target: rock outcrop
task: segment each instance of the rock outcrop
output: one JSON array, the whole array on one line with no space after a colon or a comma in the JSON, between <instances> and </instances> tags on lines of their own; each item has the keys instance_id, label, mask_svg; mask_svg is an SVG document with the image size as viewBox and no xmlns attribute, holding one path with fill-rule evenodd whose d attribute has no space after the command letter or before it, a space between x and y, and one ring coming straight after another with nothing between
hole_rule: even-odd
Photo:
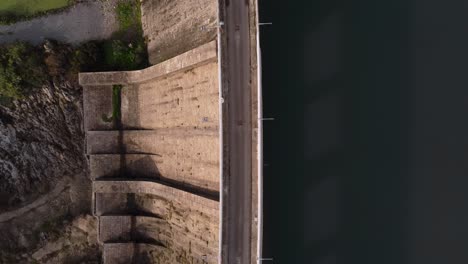
<instances>
[{"instance_id":1,"label":"rock outcrop","mask_svg":"<svg viewBox=\"0 0 468 264\"><path fill-rule=\"evenodd\" d=\"M0 101L0 235L0 263L100 263L100 250L96 240L96 219L90 215L91 209L91 183L87 171L87 162L84 149L83 114L82 105L82 89L75 79L66 78L64 72L55 72L47 83L41 87L35 89L23 99L10 102ZM59 65L66 65L65 56L71 49L67 47L48 45L44 58L54 58Z\"/></svg>"},{"instance_id":2,"label":"rock outcrop","mask_svg":"<svg viewBox=\"0 0 468 264\"><path fill-rule=\"evenodd\" d=\"M1 212L25 204L46 193L57 181L66 177L72 177L76 175L84 175L83 169L86 163L83 149L84 135L82 128L82 98L81 90L77 84L70 83L65 80L56 79L49 84L44 86L26 99L15 101L8 107L0 106L0 192L2 196L0 202Z\"/></svg>"}]
</instances>

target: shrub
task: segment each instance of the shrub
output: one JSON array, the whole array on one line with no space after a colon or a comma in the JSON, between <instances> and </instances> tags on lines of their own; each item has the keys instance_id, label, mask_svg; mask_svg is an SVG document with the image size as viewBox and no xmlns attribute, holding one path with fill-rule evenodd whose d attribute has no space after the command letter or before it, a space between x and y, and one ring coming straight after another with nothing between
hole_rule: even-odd
<instances>
[{"instance_id":1,"label":"shrub","mask_svg":"<svg viewBox=\"0 0 468 264\"><path fill-rule=\"evenodd\" d=\"M14 98L18 98L22 97L23 94L19 88L20 86L21 81L21 77L9 68L5 68L4 66L0 65L0 94L5 97Z\"/></svg>"},{"instance_id":2,"label":"shrub","mask_svg":"<svg viewBox=\"0 0 468 264\"><path fill-rule=\"evenodd\" d=\"M70 55L69 58L70 69L73 74L75 74L81 71L93 71L100 70L100 67L97 66L100 62L99 54L100 54L100 42L91 41L83 44L74 49Z\"/></svg>"},{"instance_id":3,"label":"shrub","mask_svg":"<svg viewBox=\"0 0 468 264\"><path fill-rule=\"evenodd\" d=\"M15 23L24 19L23 17L19 16L12 12L2 12L0 15L0 24L5 25L7 25Z\"/></svg>"},{"instance_id":4,"label":"shrub","mask_svg":"<svg viewBox=\"0 0 468 264\"><path fill-rule=\"evenodd\" d=\"M22 97L35 88L39 87L44 84L47 79L47 75L45 70L44 63L40 55L40 52L29 44L20 42L0 47L0 96L18 99Z\"/></svg>"},{"instance_id":5,"label":"shrub","mask_svg":"<svg viewBox=\"0 0 468 264\"><path fill-rule=\"evenodd\" d=\"M145 59L146 57L144 44L140 41L127 43L121 40L114 40L104 43L104 55L106 64L110 66L111 69L116 70L134 70L139 68L145 64Z\"/></svg>"}]
</instances>

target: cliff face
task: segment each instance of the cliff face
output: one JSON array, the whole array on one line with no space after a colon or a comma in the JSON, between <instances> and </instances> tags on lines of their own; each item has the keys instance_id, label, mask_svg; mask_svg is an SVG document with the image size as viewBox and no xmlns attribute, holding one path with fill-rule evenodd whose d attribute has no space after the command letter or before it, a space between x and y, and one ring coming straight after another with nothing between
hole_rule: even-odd
<instances>
[{"instance_id":1,"label":"cliff face","mask_svg":"<svg viewBox=\"0 0 468 264\"><path fill-rule=\"evenodd\" d=\"M75 80L65 77L64 72L51 77L49 82L23 99L7 103L0 104L0 235L0 263L97 263L100 257L100 251L96 239L96 219L90 216L91 204L91 183L88 177L86 157L84 153L84 142L82 100L82 89ZM69 50L63 47L49 47L48 54L55 54L58 59L57 63L61 64Z\"/></svg>"},{"instance_id":2,"label":"cliff face","mask_svg":"<svg viewBox=\"0 0 468 264\"><path fill-rule=\"evenodd\" d=\"M8 107L0 106L0 190L1 196L0 207L3 211L23 205L45 193L61 179L78 175L83 178L85 161L83 146L84 135L82 128L82 99L81 90L78 85L64 80L56 79L24 100L14 102Z\"/></svg>"}]
</instances>

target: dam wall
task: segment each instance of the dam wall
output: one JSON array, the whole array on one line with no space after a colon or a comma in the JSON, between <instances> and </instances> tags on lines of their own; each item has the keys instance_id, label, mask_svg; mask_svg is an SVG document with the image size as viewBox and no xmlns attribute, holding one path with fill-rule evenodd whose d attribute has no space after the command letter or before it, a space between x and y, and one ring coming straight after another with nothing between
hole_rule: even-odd
<instances>
[{"instance_id":1,"label":"dam wall","mask_svg":"<svg viewBox=\"0 0 468 264\"><path fill-rule=\"evenodd\" d=\"M89 158L90 176L93 182L93 193L94 213L99 219L98 239L103 245L103 263L217 263L219 238L219 171L220 161L218 69L216 42L209 42L193 49L143 70L123 72L80 73L79 79L84 91L84 124L86 132L86 152Z\"/></svg>"}]
</instances>

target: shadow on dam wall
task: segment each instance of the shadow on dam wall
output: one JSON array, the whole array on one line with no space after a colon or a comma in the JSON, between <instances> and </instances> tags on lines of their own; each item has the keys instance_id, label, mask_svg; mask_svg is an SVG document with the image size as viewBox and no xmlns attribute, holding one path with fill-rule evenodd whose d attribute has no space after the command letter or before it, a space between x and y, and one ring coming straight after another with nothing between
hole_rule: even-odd
<instances>
[{"instance_id":1,"label":"shadow on dam wall","mask_svg":"<svg viewBox=\"0 0 468 264\"><path fill-rule=\"evenodd\" d=\"M284 3L274 9L260 0L261 22L273 22L273 28L262 27L263 85L264 115L276 119L264 125L265 172L264 199L265 205L264 258L274 257L275 263L329 263L409 264L468 263L468 253L464 248L467 242L468 192L462 187L468 184L466 158L468 146L468 131L466 99L468 95L467 83L468 37L463 33L468 25L468 6L454 1L442 5L420 0L383 2L382 1L315 1L301 6ZM272 10L279 10L272 19Z\"/></svg>"},{"instance_id":2,"label":"shadow on dam wall","mask_svg":"<svg viewBox=\"0 0 468 264\"><path fill-rule=\"evenodd\" d=\"M127 130L150 130L141 123L140 114L145 112L141 109L139 100L140 96L140 89L139 84L132 84L121 87L121 91L116 98L118 102L116 106L121 109L120 114L114 121L113 128L118 131L117 146L119 157L119 171L110 175L103 175L101 179L110 179L116 176L122 179L130 180L130 179L156 182L206 198L219 202L219 192L215 191L196 185L172 179L166 175L163 175L158 168L156 160L152 159L150 155L164 159L164 156L157 153L143 154L141 158L129 160L127 156L127 145L133 142L130 140L126 142L123 138ZM136 208L135 203L135 194L127 194L127 207L131 212ZM125 105L126 110L122 110L122 105ZM121 116L125 112L127 116L123 117Z\"/></svg>"}]
</instances>

